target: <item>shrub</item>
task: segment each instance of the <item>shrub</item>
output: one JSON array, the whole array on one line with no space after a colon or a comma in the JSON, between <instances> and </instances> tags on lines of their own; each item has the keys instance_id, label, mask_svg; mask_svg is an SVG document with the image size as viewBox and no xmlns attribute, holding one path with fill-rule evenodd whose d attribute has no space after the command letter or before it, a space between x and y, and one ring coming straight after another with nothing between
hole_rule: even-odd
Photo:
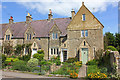
<instances>
[{"instance_id":1,"label":"shrub","mask_svg":"<svg viewBox=\"0 0 120 80\"><path fill-rule=\"evenodd\" d=\"M29 55L25 55L21 57L19 55L18 59L21 60L26 61L26 62L30 60L31 56L31 54L27 54Z\"/></svg>"},{"instance_id":2,"label":"shrub","mask_svg":"<svg viewBox=\"0 0 120 80\"><path fill-rule=\"evenodd\" d=\"M27 64L28 66L32 68L38 66L38 59L34 58L33 58L29 60Z\"/></svg>"},{"instance_id":3,"label":"shrub","mask_svg":"<svg viewBox=\"0 0 120 80\"><path fill-rule=\"evenodd\" d=\"M14 70L25 71L30 71L31 70L30 67L27 66L25 61L19 60L20 61L13 62L13 64L11 65L13 65L12 69Z\"/></svg>"},{"instance_id":4,"label":"shrub","mask_svg":"<svg viewBox=\"0 0 120 80\"><path fill-rule=\"evenodd\" d=\"M65 62L71 63L75 63L74 62L78 61L77 57L73 58L67 58L69 59Z\"/></svg>"},{"instance_id":5,"label":"shrub","mask_svg":"<svg viewBox=\"0 0 120 80\"><path fill-rule=\"evenodd\" d=\"M88 74L88 77L91 78L99 78L104 79L102 78L107 78L107 75L103 73L98 72L96 73L92 73Z\"/></svg>"},{"instance_id":6,"label":"shrub","mask_svg":"<svg viewBox=\"0 0 120 80\"><path fill-rule=\"evenodd\" d=\"M44 50L38 50L37 53L40 54L44 54Z\"/></svg>"},{"instance_id":7,"label":"shrub","mask_svg":"<svg viewBox=\"0 0 120 80\"><path fill-rule=\"evenodd\" d=\"M74 71L70 72L70 78L71 78L75 79L78 78L78 74Z\"/></svg>"},{"instance_id":8,"label":"shrub","mask_svg":"<svg viewBox=\"0 0 120 80\"><path fill-rule=\"evenodd\" d=\"M36 72L36 73L40 72L40 67L33 67L32 70L32 72Z\"/></svg>"},{"instance_id":9,"label":"shrub","mask_svg":"<svg viewBox=\"0 0 120 80\"><path fill-rule=\"evenodd\" d=\"M97 65L99 63L94 59L89 61L85 64L90 65Z\"/></svg>"},{"instance_id":10,"label":"shrub","mask_svg":"<svg viewBox=\"0 0 120 80\"><path fill-rule=\"evenodd\" d=\"M87 72L87 74L92 73L100 72L100 70L97 65L88 65Z\"/></svg>"},{"instance_id":11,"label":"shrub","mask_svg":"<svg viewBox=\"0 0 120 80\"><path fill-rule=\"evenodd\" d=\"M6 57L3 53L2 55L2 63L4 63L6 59Z\"/></svg>"},{"instance_id":12,"label":"shrub","mask_svg":"<svg viewBox=\"0 0 120 80\"><path fill-rule=\"evenodd\" d=\"M82 64L82 61L78 61L76 62L73 63L77 66L80 66L81 68Z\"/></svg>"},{"instance_id":13,"label":"shrub","mask_svg":"<svg viewBox=\"0 0 120 80\"><path fill-rule=\"evenodd\" d=\"M56 63L57 66L61 65L61 61L59 60L57 60Z\"/></svg>"},{"instance_id":14,"label":"shrub","mask_svg":"<svg viewBox=\"0 0 120 80\"><path fill-rule=\"evenodd\" d=\"M104 67L102 68L101 68L100 72L103 73L107 74L107 69L108 68Z\"/></svg>"},{"instance_id":15,"label":"shrub","mask_svg":"<svg viewBox=\"0 0 120 80\"><path fill-rule=\"evenodd\" d=\"M33 55L33 58L37 58L39 61L43 60L44 54L41 54L37 53Z\"/></svg>"},{"instance_id":16,"label":"shrub","mask_svg":"<svg viewBox=\"0 0 120 80\"><path fill-rule=\"evenodd\" d=\"M107 49L109 49L113 51L117 51L117 49L113 46L108 46Z\"/></svg>"}]
</instances>

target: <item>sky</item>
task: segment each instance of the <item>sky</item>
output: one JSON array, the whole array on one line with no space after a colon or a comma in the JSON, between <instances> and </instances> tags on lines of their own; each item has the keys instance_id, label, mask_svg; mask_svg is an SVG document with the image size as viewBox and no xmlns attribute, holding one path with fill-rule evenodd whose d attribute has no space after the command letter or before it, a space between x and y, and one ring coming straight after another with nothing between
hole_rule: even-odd
<instances>
[{"instance_id":1,"label":"sky","mask_svg":"<svg viewBox=\"0 0 120 80\"><path fill-rule=\"evenodd\" d=\"M52 10L53 18L62 18L71 17L71 10L74 9L76 13L78 13L77 12L81 6L83 1L84 1L85 6L93 13L96 17L104 26L103 33L107 32L116 33L118 32L118 24L120 21L118 19L118 14L120 10L120 8L118 8L118 0L99 0L101 1L95 0L63 0L43 0L35 0L37 1L29 0L4 0L0 5L1 10L0 11L2 14L1 19L2 17L2 21L0 21L0 23L8 23L9 21L10 16L13 16L14 22L18 22L25 21L26 19L27 12L30 12L28 13L32 14L33 20L38 20L47 19L48 17L49 9L51 9ZM119 26L120 28L120 24Z\"/></svg>"}]
</instances>

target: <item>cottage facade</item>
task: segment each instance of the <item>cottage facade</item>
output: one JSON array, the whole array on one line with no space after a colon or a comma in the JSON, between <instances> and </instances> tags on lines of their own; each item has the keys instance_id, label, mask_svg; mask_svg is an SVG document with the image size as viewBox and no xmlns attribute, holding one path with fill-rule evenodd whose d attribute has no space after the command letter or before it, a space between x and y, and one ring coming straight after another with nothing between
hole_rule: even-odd
<instances>
[{"instance_id":1,"label":"cottage facade","mask_svg":"<svg viewBox=\"0 0 120 80\"><path fill-rule=\"evenodd\" d=\"M61 62L63 62L67 60L68 58L77 57L78 59L79 60L84 62L82 63L85 63L90 60L94 58L95 54L95 50L96 51L100 49L104 49L103 40L103 29L104 27L96 17L88 10L84 4L83 2L82 5L78 12L77 11L76 15L74 10L71 11L72 17L64 18L52 18L52 13L50 9L50 13L48 15L48 19L42 20L38 20L32 21L32 18L30 14L29 13L26 17L26 21L24 22L20 22L14 23L12 18L9 19L9 23L5 24L1 24L2 30L2 34L0 34L0 41L3 47L2 53L3 52L4 54L4 45L6 45L8 43L14 47L18 44L25 44L30 43L32 44L31 48L32 52L31 58L33 54L37 53L38 50L43 49L45 53L45 57L43 57L47 60L54 56L58 56L59 54ZM27 53L26 49L24 49L24 53L22 54L26 54Z\"/></svg>"}]
</instances>

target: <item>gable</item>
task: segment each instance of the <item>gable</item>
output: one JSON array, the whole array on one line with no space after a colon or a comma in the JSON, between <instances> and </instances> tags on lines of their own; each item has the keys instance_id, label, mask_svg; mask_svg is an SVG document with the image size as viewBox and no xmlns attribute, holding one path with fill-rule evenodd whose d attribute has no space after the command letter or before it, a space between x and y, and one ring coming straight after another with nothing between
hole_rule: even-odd
<instances>
[{"instance_id":1,"label":"gable","mask_svg":"<svg viewBox=\"0 0 120 80\"><path fill-rule=\"evenodd\" d=\"M96 17L88 10L84 4L83 4L77 13L74 17L73 19L68 26L67 29L72 30L79 30L84 29L82 30L87 29L99 29L104 27ZM85 14L85 21L82 21L82 15Z\"/></svg>"},{"instance_id":2,"label":"gable","mask_svg":"<svg viewBox=\"0 0 120 80\"><path fill-rule=\"evenodd\" d=\"M50 30L50 32L48 33L55 32L62 32L60 30L56 24L57 23L55 23Z\"/></svg>"}]
</instances>

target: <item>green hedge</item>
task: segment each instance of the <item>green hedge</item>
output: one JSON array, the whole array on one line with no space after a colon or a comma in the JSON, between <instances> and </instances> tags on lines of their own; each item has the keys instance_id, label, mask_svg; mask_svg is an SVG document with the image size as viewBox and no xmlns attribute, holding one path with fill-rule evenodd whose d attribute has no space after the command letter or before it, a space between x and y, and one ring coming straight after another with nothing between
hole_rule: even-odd
<instances>
[{"instance_id":1,"label":"green hedge","mask_svg":"<svg viewBox=\"0 0 120 80\"><path fill-rule=\"evenodd\" d=\"M26 71L31 71L31 68L27 66L25 61L20 60L12 63L12 68L13 70Z\"/></svg>"},{"instance_id":2,"label":"green hedge","mask_svg":"<svg viewBox=\"0 0 120 80\"><path fill-rule=\"evenodd\" d=\"M109 49L113 51L117 51L117 49L113 46L108 46L107 49Z\"/></svg>"}]
</instances>

